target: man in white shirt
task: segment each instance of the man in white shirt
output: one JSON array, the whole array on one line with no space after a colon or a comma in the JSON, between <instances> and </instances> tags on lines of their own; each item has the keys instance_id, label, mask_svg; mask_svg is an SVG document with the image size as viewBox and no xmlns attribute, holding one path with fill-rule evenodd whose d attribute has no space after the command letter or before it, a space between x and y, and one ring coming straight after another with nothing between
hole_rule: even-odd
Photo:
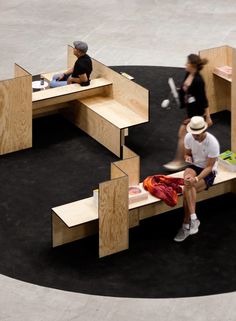
<instances>
[{"instance_id":1,"label":"man in white shirt","mask_svg":"<svg viewBox=\"0 0 236 321\"><path fill-rule=\"evenodd\" d=\"M187 133L184 140L185 150L185 161L189 163L189 164L184 173L184 187L183 196L184 218L183 224L174 239L175 241L180 242L184 240L189 236L197 233L200 222L197 217L196 212L196 194L212 186L217 172L217 161L220 151L219 143L215 137L210 133L206 132L207 124L202 116L193 116L190 122L187 126Z\"/></svg>"}]
</instances>

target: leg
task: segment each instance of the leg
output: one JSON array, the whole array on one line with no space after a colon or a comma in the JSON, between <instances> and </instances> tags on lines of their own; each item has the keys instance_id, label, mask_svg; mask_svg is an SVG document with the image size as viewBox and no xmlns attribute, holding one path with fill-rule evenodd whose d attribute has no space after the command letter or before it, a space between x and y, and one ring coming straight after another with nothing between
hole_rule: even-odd
<instances>
[{"instance_id":1,"label":"leg","mask_svg":"<svg viewBox=\"0 0 236 321\"><path fill-rule=\"evenodd\" d=\"M184 138L187 132L186 129L186 125L184 124L182 124L179 129L178 138L177 148L176 153L174 160L175 161L180 163L184 161Z\"/></svg>"},{"instance_id":2,"label":"leg","mask_svg":"<svg viewBox=\"0 0 236 321\"><path fill-rule=\"evenodd\" d=\"M184 173L185 186L184 187L184 195L183 195L185 202L186 200L186 205L188 209L189 215L189 219L190 217L190 215L195 213L196 211L196 198L197 192L203 191L207 187L204 179L199 180L196 184L189 184L187 179L186 178L192 177L192 178L196 177L197 174L194 169L190 168L187 168Z\"/></svg>"},{"instance_id":3,"label":"leg","mask_svg":"<svg viewBox=\"0 0 236 321\"><path fill-rule=\"evenodd\" d=\"M198 232L198 228L201 222L197 219L196 214L196 198L197 192L199 192L205 189L206 188L206 184L204 180L202 179L200 180L196 183L190 183L189 179L194 177L198 174L191 168L187 168L184 173L185 184L184 189L183 197L184 217L183 225L179 231L174 239L175 241L180 242L184 240L190 235L195 234ZM195 219L191 219L191 215L195 217Z\"/></svg>"},{"instance_id":4,"label":"leg","mask_svg":"<svg viewBox=\"0 0 236 321\"><path fill-rule=\"evenodd\" d=\"M67 81L66 80L64 81L60 81L56 80L62 75L60 74L55 74L50 82L50 87L53 88L67 85Z\"/></svg>"},{"instance_id":5,"label":"leg","mask_svg":"<svg viewBox=\"0 0 236 321\"><path fill-rule=\"evenodd\" d=\"M184 138L186 134L186 125L182 123L179 129L178 136L177 148L176 152L175 157L172 161L164 165L165 168L171 171L174 171L179 170L187 166L184 160Z\"/></svg>"}]
</instances>

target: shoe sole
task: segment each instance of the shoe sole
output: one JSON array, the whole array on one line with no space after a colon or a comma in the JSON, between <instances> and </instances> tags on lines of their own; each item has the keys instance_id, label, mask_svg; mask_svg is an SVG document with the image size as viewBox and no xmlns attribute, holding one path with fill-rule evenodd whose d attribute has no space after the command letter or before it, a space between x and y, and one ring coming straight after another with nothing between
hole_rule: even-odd
<instances>
[{"instance_id":1,"label":"shoe sole","mask_svg":"<svg viewBox=\"0 0 236 321\"><path fill-rule=\"evenodd\" d=\"M179 171L184 169L188 166L187 165L177 166L173 166L169 165L171 166L167 165L163 165L164 168L169 171Z\"/></svg>"},{"instance_id":2,"label":"shoe sole","mask_svg":"<svg viewBox=\"0 0 236 321\"><path fill-rule=\"evenodd\" d=\"M174 238L174 241L177 242L181 242L185 240L187 239L185 238L188 238L190 234L188 235L183 239L179 240L181 239L178 239Z\"/></svg>"}]
</instances>

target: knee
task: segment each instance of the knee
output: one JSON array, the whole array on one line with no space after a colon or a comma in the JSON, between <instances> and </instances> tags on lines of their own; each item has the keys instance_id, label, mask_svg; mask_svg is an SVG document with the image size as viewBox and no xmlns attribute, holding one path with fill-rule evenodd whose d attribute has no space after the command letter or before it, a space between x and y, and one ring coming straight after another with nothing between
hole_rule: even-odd
<instances>
[{"instance_id":1,"label":"knee","mask_svg":"<svg viewBox=\"0 0 236 321\"><path fill-rule=\"evenodd\" d=\"M52 80L52 82L51 80L49 84L51 88L57 87L56 86L56 80Z\"/></svg>"}]
</instances>

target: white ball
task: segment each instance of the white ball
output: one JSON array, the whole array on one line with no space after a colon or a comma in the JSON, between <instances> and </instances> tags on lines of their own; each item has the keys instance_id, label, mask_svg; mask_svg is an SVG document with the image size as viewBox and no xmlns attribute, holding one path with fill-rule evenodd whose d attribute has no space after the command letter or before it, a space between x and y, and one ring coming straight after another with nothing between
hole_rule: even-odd
<instances>
[{"instance_id":1,"label":"white ball","mask_svg":"<svg viewBox=\"0 0 236 321\"><path fill-rule=\"evenodd\" d=\"M167 108L168 107L170 102L169 99L166 99L162 101L161 106L163 108Z\"/></svg>"}]
</instances>

